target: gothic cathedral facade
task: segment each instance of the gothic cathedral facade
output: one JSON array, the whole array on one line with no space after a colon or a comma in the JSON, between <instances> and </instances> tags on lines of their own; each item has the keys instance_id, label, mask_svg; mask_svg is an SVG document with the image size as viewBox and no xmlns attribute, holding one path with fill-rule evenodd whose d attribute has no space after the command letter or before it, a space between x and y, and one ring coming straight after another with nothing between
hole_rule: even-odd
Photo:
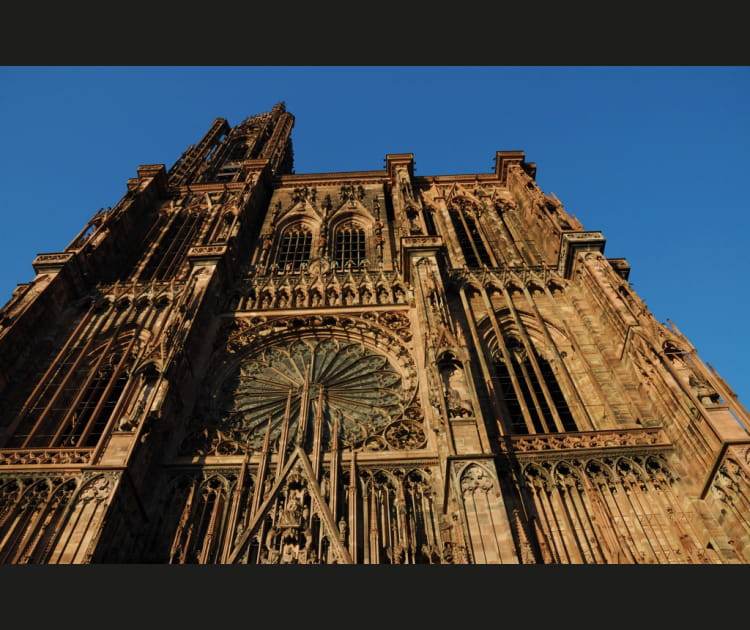
<instances>
[{"instance_id":1,"label":"gothic cathedral facade","mask_svg":"<svg viewBox=\"0 0 750 630\"><path fill-rule=\"evenodd\" d=\"M33 262L35 279L19 286L0 312L0 564L194 563L205 564L750 564L750 416L732 390L673 325L658 322L629 284L626 259L605 257L603 233L588 230L535 183L535 166L519 151L497 151L493 173L417 177L412 154L387 154L384 170L294 174L291 133L295 118L281 103L232 127L222 117L167 170L163 165L142 165L115 207L100 210L62 252L39 254Z\"/></svg>"}]
</instances>

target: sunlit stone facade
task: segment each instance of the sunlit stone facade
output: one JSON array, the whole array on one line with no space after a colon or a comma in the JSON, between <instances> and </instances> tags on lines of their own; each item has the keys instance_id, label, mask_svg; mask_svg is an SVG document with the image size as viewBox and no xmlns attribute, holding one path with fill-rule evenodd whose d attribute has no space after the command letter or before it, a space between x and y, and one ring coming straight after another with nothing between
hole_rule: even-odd
<instances>
[{"instance_id":1,"label":"sunlit stone facade","mask_svg":"<svg viewBox=\"0 0 750 630\"><path fill-rule=\"evenodd\" d=\"M172 166L142 165L115 207L100 210L62 252L40 254L33 262L37 277L18 288L0 313L0 563L475 564L749 563L750 559L750 417L727 383L698 357L692 345L673 325L658 323L628 282L629 264L622 258L606 258L604 234L587 229L535 183L535 166L519 151L497 151L494 173L416 176L412 154L388 154L384 170L294 174L291 135L294 119L282 103L233 127L221 118Z\"/></svg>"}]
</instances>

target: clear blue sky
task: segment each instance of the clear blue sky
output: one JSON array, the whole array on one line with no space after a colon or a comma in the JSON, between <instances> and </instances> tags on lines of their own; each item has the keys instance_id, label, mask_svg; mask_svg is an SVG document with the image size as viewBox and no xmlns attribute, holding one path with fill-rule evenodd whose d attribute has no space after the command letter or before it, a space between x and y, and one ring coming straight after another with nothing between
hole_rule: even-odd
<instances>
[{"instance_id":1,"label":"clear blue sky","mask_svg":"<svg viewBox=\"0 0 750 630\"><path fill-rule=\"evenodd\" d=\"M632 267L630 283L659 321L672 320L746 404L750 405L748 306L750 203L746 192L750 171L750 66L589 67L332 66L0 67L0 136L5 150L1 159L0 304L6 303L15 287L35 277L31 263L37 254L62 251L99 208L116 205L141 164L172 164L189 145L198 142L217 116L234 125L283 101L296 120L292 135L297 173L383 169L386 153L414 153L416 175L492 172L497 150L523 150L528 161L537 163L537 182L544 192L554 193L587 230L601 230L607 240L605 256L626 258Z\"/></svg>"}]
</instances>

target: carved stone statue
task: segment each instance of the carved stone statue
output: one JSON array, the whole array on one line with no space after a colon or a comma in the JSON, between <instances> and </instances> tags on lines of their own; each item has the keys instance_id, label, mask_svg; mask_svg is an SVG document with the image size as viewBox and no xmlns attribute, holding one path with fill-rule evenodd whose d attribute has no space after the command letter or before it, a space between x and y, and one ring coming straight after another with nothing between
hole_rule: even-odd
<instances>
[{"instance_id":1,"label":"carved stone statue","mask_svg":"<svg viewBox=\"0 0 750 630\"><path fill-rule=\"evenodd\" d=\"M449 363L443 367L441 371L444 382L446 403L449 417L461 417L473 415L473 405L472 405L462 369L454 363Z\"/></svg>"}]
</instances>

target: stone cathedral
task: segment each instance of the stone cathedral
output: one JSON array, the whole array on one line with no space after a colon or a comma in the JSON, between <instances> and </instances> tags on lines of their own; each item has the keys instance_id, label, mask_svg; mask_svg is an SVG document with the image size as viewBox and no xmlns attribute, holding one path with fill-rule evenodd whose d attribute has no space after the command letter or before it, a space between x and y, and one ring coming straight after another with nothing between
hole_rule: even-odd
<instances>
[{"instance_id":1,"label":"stone cathedral","mask_svg":"<svg viewBox=\"0 0 750 630\"><path fill-rule=\"evenodd\" d=\"M457 175L416 175L413 154L387 154L382 170L295 174L291 137L295 117L281 103L234 126L218 117L197 144L189 146L173 166L141 165L116 206L99 210L63 251L36 256L33 281L19 285L0 313L0 564L190 563L211 564L750 564L750 416L730 387L671 322L659 323L629 284L627 260L605 256L603 233L586 229L535 182L536 166L519 151L497 151L494 172Z\"/></svg>"}]
</instances>

